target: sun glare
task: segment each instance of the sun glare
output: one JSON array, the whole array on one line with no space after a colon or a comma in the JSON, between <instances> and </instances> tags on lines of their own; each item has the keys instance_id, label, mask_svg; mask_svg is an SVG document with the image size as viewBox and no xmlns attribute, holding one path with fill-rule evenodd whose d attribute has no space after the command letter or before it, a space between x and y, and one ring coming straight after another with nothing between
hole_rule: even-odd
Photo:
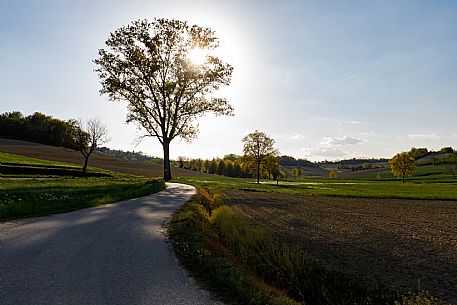
<instances>
[{"instance_id":1,"label":"sun glare","mask_svg":"<svg viewBox=\"0 0 457 305\"><path fill-rule=\"evenodd\" d=\"M194 48L190 50L188 54L188 57L191 61L193 63L196 65L201 65L205 62L207 54L208 53L204 50L200 48Z\"/></svg>"}]
</instances>

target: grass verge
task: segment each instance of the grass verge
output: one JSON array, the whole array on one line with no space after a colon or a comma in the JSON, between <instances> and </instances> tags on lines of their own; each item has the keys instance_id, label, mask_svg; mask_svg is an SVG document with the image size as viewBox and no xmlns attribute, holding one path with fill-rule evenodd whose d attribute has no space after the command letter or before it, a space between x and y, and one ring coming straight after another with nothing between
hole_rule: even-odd
<instances>
[{"instance_id":1,"label":"grass verge","mask_svg":"<svg viewBox=\"0 0 457 305\"><path fill-rule=\"evenodd\" d=\"M165 186L163 180L157 179L122 177L98 178L78 178L60 177L58 178L0 178L0 221L65 212L83 208L92 207L104 204L147 195L162 190Z\"/></svg>"},{"instance_id":2,"label":"grass verge","mask_svg":"<svg viewBox=\"0 0 457 305\"><path fill-rule=\"evenodd\" d=\"M414 295L399 292L379 282L363 283L356 281L350 276L334 270L328 270L302 251L289 249L276 241L272 235L261 229L252 227L239 213L224 204L220 195L210 195L205 191L200 189L199 194L174 215L169 229L175 251L185 266L206 285L218 292L221 297L236 304L380 304L413 305L431 305L440 304L439 301L422 294Z\"/></svg>"}]
</instances>

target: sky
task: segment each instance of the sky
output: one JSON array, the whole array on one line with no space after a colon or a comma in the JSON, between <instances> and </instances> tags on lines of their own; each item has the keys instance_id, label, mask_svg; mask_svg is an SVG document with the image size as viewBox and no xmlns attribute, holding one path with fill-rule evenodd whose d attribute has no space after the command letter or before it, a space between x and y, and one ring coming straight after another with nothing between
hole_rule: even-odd
<instances>
[{"instance_id":1,"label":"sky","mask_svg":"<svg viewBox=\"0 0 457 305\"><path fill-rule=\"evenodd\" d=\"M154 138L143 139L139 145L136 140L141 133L135 125L126 125L127 103L111 101L98 93L101 87L92 61L112 31L137 19L172 18L214 29L220 43L218 56L234 67L232 83L219 91L218 95L227 98L235 109L234 117L216 117L209 115L199 119L199 136L191 144L176 139L172 142L170 154L173 159L179 156L209 158L242 153L242 137L255 130L263 131L276 141L275 147L283 154L314 161L353 158L389 158L412 147L426 147L435 151L446 146L457 147L457 1L291 1L220 1L92 0L71 1L59 0L0 0L0 112L20 111L27 116L37 111L62 119L86 119L98 117L107 124L110 140L105 146L115 149L141 151L149 155L162 156L161 144Z\"/></svg>"}]
</instances>

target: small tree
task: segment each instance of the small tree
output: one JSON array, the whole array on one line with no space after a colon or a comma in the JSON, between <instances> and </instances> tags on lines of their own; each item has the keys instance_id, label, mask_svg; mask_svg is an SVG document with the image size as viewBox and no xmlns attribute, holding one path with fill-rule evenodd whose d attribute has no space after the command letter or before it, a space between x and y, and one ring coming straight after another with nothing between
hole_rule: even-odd
<instances>
[{"instance_id":1,"label":"small tree","mask_svg":"<svg viewBox=\"0 0 457 305\"><path fill-rule=\"evenodd\" d=\"M285 173L279 165L278 167L274 167L272 170L272 175L273 179L277 182L277 185L279 185L279 179L285 176Z\"/></svg>"},{"instance_id":2,"label":"small tree","mask_svg":"<svg viewBox=\"0 0 457 305\"><path fill-rule=\"evenodd\" d=\"M274 170L275 171L277 168L279 171L279 164L278 159L276 156L272 155L268 155L264 160L264 162L263 166L268 176L268 179L271 179Z\"/></svg>"},{"instance_id":3,"label":"small tree","mask_svg":"<svg viewBox=\"0 0 457 305\"><path fill-rule=\"evenodd\" d=\"M403 152L396 155L391 159L388 162L392 172L394 176L398 177L402 177L402 181L405 182L405 177L407 176L411 176L414 172L416 168L415 159L410 153L406 152Z\"/></svg>"},{"instance_id":4,"label":"small tree","mask_svg":"<svg viewBox=\"0 0 457 305\"><path fill-rule=\"evenodd\" d=\"M99 49L99 57L94 60L102 87L100 93L105 94L113 101L126 101L128 105L127 122L135 122L147 132L143 136L156 137L163 147L164 161L164 180L168 181L172 179L169 155L171 141L178 137L190 142L197 135L198 127L194 120L208 112L218 115L232 115L233 109L225 98L214 98L214 94L221 86L230 84L233 67L208 53L218 47L218 40L211 29L188 24L180 20L155 19L154 21L142 20L135 21L114 31L106 41L107 49ZM198 60L191 55L200 52L203 56Z\"/></svg>"},{"instance_id":5,"label":"small tree","mask_svg":"<svg viewBox=\"0 0 457 305\"><path fill-rule=\"evenodd\" d=\"M292 174L294 178L300 178L302 174L302 170L301 167L298 166L296 167L292 170Z\"/></svg>"},{"instance_id":6,"label":"small tree","mask_svg":"<svg viewBox=\"0 0 457 305\"><path fill-rule=\"evenodd\" d=\"M224 160L223 159L219 159L221 160L218 160L217 168L217 172L215 172L219 175L226 175L226 165Z\"/></svg>"},{"instance_id":7,"label":"small tree","mask_svg":"<svg viewBox=\"0 0 457 305\"><path fill-rule=\"evenodd\" d=\"M335 179L337 176L337 172L333 170L329 172L329 176L331 179Z\"/></svg>"},{"instance_id":8,"label":"small tree","mask_svg":"<svg viewBox=\"0 0 457 305\"><path fill-rule=\"evenodd\" d=\"M260 180L260 168L263 163L268 156L278 156L278 151L274 147L275 141L264 133L257 130L249 134L242 139L243 145L244 158L246 163L255 165L256 170L257 184Z\"/></svg>"},{"instance_id":9,"label":"small tree","mask_svg":"<svg viewBox=\"0 0 457 305\"><path fill-rule=\"evenodd\" d=\"M374 168L373 167L373 165L367 162L364 162L362 165L362 168L365 170Z\"/></svg>"},{"instance_id":10,"label":"small tree","mask_svg":"<svg viewBox=\"0 0 457 305\"><path fill-rule=\"evenodd\" d=\"M457 177L457 153L453 153L455 154L448 158L448 163L449 169L454 179Z\"/></svg>"},{"instance_id":11,"label":"small tree","mask_svg":"<svg viewBox=\"0 0 457 305\"><path fill-rule=\"evenodd\" d=\"M239 162L239 161L236 160L234 163L234 177L242 177L242 168Z\"/></svg>"},{"instance_id":12,"label":"small tree","mask_svg":"<svg viewBox=\"0 0 457 305\"><path fill-rule=\"evenodd\" d=\"M235 177L235 173L234 166L232 161L228 159L224 159L226 166L226 176L233 177Z\"/></svg>"},{"instance_id":13,"label":"small tree","mask_svg":"<svg viewBox=\"0 0 457 305\"><path fill-rule=\"evenodd\" d=\"M208 173L211 174L215 174L217 173L217 169L218 165L217 161L213 158L209 165Z\"/></svg>"},{"instance_id":14,"label":"small tree","mask_svg":"<svg viewBox=\"0 0 457 305\"><path fill-rule=\"evenodd\" d=\"M76 128L75 141L77 144L77 150L81 152L84 157L84 163L82 171L85 176L87 168L88 162L90 157L97 147L99 145L106 143L108 140L108 132L105 124L103 124L101 120L97 118L89 119L86 123L81 120L76 122Z\"/></svg>"}]
</instances>

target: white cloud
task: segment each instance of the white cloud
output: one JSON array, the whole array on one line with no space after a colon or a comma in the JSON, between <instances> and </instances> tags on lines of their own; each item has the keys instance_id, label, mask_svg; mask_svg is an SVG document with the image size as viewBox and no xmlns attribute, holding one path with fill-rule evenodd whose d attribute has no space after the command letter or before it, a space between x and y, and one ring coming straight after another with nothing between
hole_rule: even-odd
<instances>
[{"instance_id":1,"label":"white cloud","mask_svg":"<svg viewBox=\"0 0 457 305\"><path fill-rule=\"evenodd\" d=\"M428 133L430 134L422 133L418 133L414 134L408 134L408 138L413 139L440 139L441 137L442 136L435 134L437 133Z\"/></svg>"},{"instance_id":2,"label":"white cloud","mask_svg":"<svg viewBox=\"0 0 457 305\"><path fill-rule=\"evenodd\" d=\"M302 148L303 151L305 156L308 157L316 156L323 157L342 157L346 155L347 155L347 153L339 149L335 148Z\"/></svg>"},{"instance_id":3,"label":"white cloud","mask_svg":"<svg viewBox=\"0 0 457 305\"><path fill-rule=\"evenodd\" d=\"M293 136L292 135L291 139L296 140L302 139L305 137L301 136L303 135L297 134Z\"/></svg>"},{"instance_id":4,"label":"white cloud","mask_svg":"<svg viewBox=\"0 0 457 305\"><path fill-rule=\"evenodd\" d=\"M349 125L358 125L367 124L364 122L352 120L350 121L346 121L345 123Z\"/></svg>"},{"instance_id":5,"label":"white cloud","mask_svg":"<svg viewBox=\"0 0 457 305\"><path fill-rule=\"evenodd\" d=\"M322 142L319 144L327 146L336 145L354 145L364 141L363 140L350 137L351 136L343 136L345 137L337 138L324 138Z\"/></svg>"}]
</instances>

